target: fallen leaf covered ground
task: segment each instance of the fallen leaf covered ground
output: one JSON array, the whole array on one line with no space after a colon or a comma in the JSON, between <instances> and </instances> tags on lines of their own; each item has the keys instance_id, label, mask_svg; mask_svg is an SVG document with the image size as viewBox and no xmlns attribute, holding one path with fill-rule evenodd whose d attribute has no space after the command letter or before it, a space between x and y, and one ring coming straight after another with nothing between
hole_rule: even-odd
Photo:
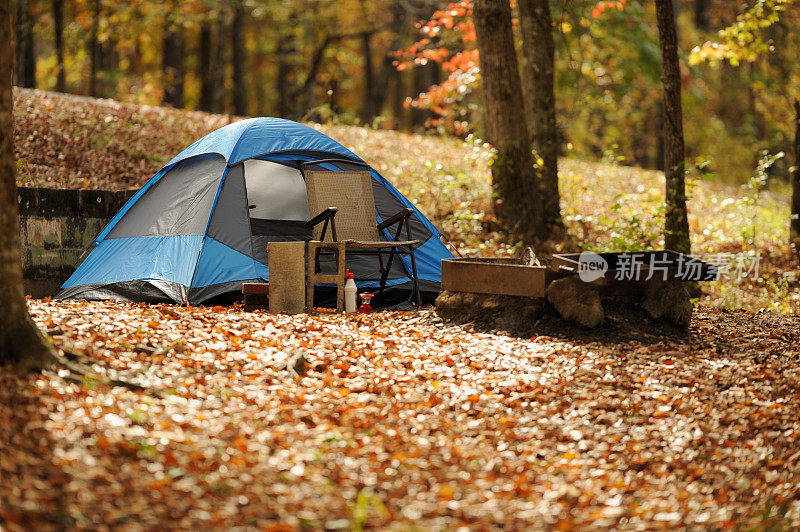
<instances>
[{"instance_id":1,"label":"fallen leaf covered ground","mask_svg":"<svg viewBox=\"0 0 800 532\"><path fill-rule=\"evenodd\" d=\"M612 341L544 337L518 338L441 322L432 311L359 315L286 316L232 309L105 303L30 301L31 314L57 344L92 360L98 373L149 386L155 394L108 386L88 377L80 386L53 374L22 376L0 367L0 526L10 530L47 530L67 527L121 529L260 527L267 530L376 528L397 530L572 529L715 529L800 526L800 317L699 308L688 334L638 341L619 336ZM307 359L307 374L295 377L283 369L288 359L301 354Z\"/></svg>"}]
</instances>

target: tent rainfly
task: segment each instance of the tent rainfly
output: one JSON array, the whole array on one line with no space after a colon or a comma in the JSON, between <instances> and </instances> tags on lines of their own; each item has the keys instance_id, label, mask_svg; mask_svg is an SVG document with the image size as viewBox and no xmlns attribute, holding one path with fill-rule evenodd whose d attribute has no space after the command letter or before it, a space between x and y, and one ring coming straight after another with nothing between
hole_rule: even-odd
<instances>
[{"instance_id":1,"label":"tent rainfly","mask_svg":"<svg viewBox=\"0 0 800 532\"><path fill-rule=\"evenodd\" d=\"M311 240L311 231L304 222L316 213L310 213L300 164L334 158L340 161L319 163L320 168L333 171L361 171L366 163L342 145L313 128L288 120L273 118L251 118L222 127L192 144L168 163L131 198L99 234L70 278L53 295L59 299L115 299L139 302L167 302L200 304L216 297L239 292L243 282L268 281L267 242ZM441 260L453 257L441 240L442 233L375 169L370 167L377 223L406 207L415 209L411 221L414 238L423 242L415 251L421 291L431 293L440 291ZM347 257L347 267L354 272L359 288L378 288L380 275L376 256ZM409 257L397 257L386 286L409 290L412 284ZM393 237L384 229L381 236L390 241Z\"/></svg>"}]
</instances>

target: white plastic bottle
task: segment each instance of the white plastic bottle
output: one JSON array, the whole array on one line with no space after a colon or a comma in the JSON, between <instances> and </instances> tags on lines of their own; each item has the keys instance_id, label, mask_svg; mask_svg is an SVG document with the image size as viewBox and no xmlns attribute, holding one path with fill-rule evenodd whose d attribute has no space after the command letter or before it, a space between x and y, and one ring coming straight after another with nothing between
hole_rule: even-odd
<instances>
[{"instance_id":1,"label":"white plastic bottle","mask_svg":"<svg viewBox=\"0 0 800 532\"><path fill-rule=\"evenodd\" d=\"M356 312L356 297L357 289L353 275L349 270L346 270L346 278L347 280L344 288L345 296L345 313L352 313Z\"/></svg>"}]
</instances>

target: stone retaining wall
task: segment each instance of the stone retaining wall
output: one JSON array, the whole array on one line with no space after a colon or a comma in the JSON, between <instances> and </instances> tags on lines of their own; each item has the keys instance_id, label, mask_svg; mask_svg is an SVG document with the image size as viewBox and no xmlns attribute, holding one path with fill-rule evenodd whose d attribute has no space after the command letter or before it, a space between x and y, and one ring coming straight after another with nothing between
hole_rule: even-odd
<instances>
[{"instance_id":1,"label":"stone retaining wall","mask_svg":"<svg viewBox=\"0 0 800 532\"><path fill-rule=\"evenodd\" d=\"M113 216L136 191L123 191L69 190L18 187L18 199L22 248L22 263L25 293L37 298L46 297L72 273L73 267L83 252Z\"/></svg>"}]
</instances>

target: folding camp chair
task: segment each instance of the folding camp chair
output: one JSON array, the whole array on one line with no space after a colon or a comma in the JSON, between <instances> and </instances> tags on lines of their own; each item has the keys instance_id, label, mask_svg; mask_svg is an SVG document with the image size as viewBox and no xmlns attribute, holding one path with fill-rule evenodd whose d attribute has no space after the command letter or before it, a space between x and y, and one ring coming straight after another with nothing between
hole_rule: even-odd
<instances>
[{"instance_id":1,"label":"folding camp chair","mask_svg":"<svg viewBox=\"0 0 800 532\"><path fill-rule=\"evenodd\" d=\"M324 243L329 225L332 241L343 243L345 255L378 255L380 278L380 293L384 290L396 254L410 256L413 280L413 297L419 307L421 302L414 250L421 242L413 239L409 219L414 213L414 209L406 208L377 224L371 176L369 171L333 171L310 169L323 163L344 163L348 165L358 164L352 161L330 159L315 161L300 166L306 183L309 212L318 214L306 222L306 226L313 229L314 240ZM315 250L313 258L309 247L309 267L314 260L314 272L319 272L319 252ZM385 240L381 232L397 224L393 241ZM400 240L404 225L406 230L406 240ZM384 259L388 254L385 264Z\"/></svg>"}]
</instances>

